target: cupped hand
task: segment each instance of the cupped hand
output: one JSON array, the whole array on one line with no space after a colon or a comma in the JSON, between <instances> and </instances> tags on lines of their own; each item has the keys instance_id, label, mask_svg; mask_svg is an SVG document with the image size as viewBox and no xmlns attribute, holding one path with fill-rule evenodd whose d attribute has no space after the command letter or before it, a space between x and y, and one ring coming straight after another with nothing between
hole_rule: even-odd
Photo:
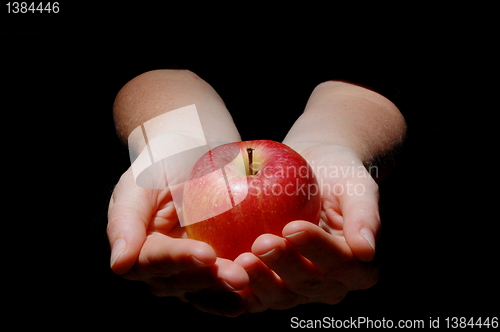
<instances>
[{"instance_id":1,"label":"cupped hand","mask_svg":"<svg viewBox=\"0 0 500 332\"><path fill-rule=\"evenodd\" d=\"M242 300L231 291L244 289L248 283L248 275L240 265L228 260L217 258L214 249L207 244L187 238L184 228L180 226L169 189L145 189L136 185L131 168L121 177L113 192L108 209L108 238L112 248L111 259L111 267L113 271L127 279L143 281L148 285L152 293L158 296L175 296L184 301L190 301L200 309L232 316L240 314L244 311Z\"/></svg>"},{"instance_id":2,"label":"cupped hand","mask_svg":"<svg viewBox=\"0 0 500 332\"><path fill-rule=\"evenodd\" d=\"M378 206L378 186L355 153L348 149L340 146L327 144L312 144L305 147L293 146L296 150L302 154L314 170L321 190L322 210L319 226L303 221L294 221L284 227L282 237L269 234L262 235L254 242L251 253L242 254L234 261L245 269L250 279L250 286L237 293L242 297L248 311L257 312L269 309L287 309L299 304L315 302L334 304L340 302L350 290L366 289L377 283L379 272L379 264L374 260L376 239L380 228L380 222Z\"/></svg>"}]
</instances>

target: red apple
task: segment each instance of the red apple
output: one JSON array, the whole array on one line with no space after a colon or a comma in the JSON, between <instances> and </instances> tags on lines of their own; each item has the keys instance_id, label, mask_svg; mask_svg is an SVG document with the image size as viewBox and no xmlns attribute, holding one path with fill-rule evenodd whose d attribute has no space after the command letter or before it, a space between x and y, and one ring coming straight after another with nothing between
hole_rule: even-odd
<instances>
[{"instance_id":1,"label":"red apple","mask_svg":"<svg viewBox=\"0 0 500 332\"><path fill-rule=\"evenodd\" d=\"M267 140L257 140L224 144L209 151L200 158L193 168L190 179L185 185L184 189L182 210L184 223L188 237L208 243L213 247L219 257L233 260L242 253L251 251L251 247L256 238L262 234L269 233L281 236L283 227L288 223L295 220L304 220L318 224L320 215L320 204L319 186L311 168L302 156L285 144Z\"/></svg>"}]
</instances>

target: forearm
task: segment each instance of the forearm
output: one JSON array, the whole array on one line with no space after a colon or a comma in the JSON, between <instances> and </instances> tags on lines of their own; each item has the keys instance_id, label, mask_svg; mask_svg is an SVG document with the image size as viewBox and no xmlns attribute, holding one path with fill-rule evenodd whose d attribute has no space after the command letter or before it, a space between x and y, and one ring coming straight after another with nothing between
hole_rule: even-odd
<instances>
[{"instance_id":1,"label":"forearm","mask_svg":"<svg viewBox=\"0 0 500 332\"><path fill-rule=\"evenodd\" d=\"M311 144L322 143L341 145L355 152L363 163L367 164L389 155L402 143L406 129L404 118L396 106L390 101L376 92L348 83L332 81L318 85L311 95L304 112L295 123L285 138L284 143L299 150L306 148Z\"/></svg>"},{"instance_id":2,"label":"forearm","mask_svg":"<svg viewBox=\"0 0 500 332\"><path fill-rule=\"evenodd\" d=\"M149 120L171 111L190 105L195 104L203 127L203 133L210 142L226 142L239 141L240 137L232 118L220 97L211 86L195 74L186 70L155 70L140 75L129 82L121 89L116 98L113 109L114 118L118 134L123 143L130 144L129 148L137 152L141 151L144 147L143 140L128 139L133 130ZM148 127L148 135L152 136L170 131L188 130L194 126L181 118L169 117L167 121L160 121Z\"/></svg>"}]
</instances>

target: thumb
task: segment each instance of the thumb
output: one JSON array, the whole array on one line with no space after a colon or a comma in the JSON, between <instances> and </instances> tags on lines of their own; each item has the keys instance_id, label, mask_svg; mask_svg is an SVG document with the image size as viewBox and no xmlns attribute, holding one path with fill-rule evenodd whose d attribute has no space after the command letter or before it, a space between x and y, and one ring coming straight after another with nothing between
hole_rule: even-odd
<instances>
[{"instance_id":1,"label":"thumb","mask_svg":"<svg viewBox=\"0 0 500 332\"><path fill-rule=\"evenodd\" d=\"M108 224L107 233L111 248L111 253L110 264L113 271L118 274L124 274L135 264L146 238L146 233L150 219L155 210L156 199L152 196L156 195L156 190L150 190L141 188L136 185L130 167L122 176L115 188L111 198L108 210Z\"/></svg>"},{"instance_id":2,"label":"thumb","mask_svg":"<svg viewBox=\"0 0 500 332\"><path fill-rule=\"evenodd\" d=\"M366 181L356 184L356 190L345 192L341 198L341 207L343 218L343 227L345 239L356 257L361 261L368 262L373 260L375 253L375 246L377 235L380 229L380 221L378 201L378 186L371 178Z\"/></svg>"}]
</instances>

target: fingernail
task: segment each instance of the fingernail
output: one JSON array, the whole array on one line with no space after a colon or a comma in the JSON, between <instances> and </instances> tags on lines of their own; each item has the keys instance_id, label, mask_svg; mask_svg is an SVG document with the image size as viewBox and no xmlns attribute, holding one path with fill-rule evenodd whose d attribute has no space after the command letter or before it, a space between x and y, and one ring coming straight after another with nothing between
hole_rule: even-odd
<instances>
[{"instance_id":1,"label":"fingernail","mask_svg":"<svg viewBox=\"0 0 500 332\"><path fill-rule=\"evenodd\" d=\"M278 248L275 248L263 254L257 256L261 259L268 263L276 261L279 257L280 256Z\"/></svg>"},{"instance_id":2,"label":"fingernail","mask_svg":"<svg viewBox=\"0 0 500 332\"><path fill-rule=\"evenodd\" d=\"M359 233L369 244L372 248L374 252L375 250L375 241L373 233L367 228L362 228Z\"/></svg>"},{"instance_id":3,"label":"fingernail","mask_svg":"<svg viewBox=\"0 0 500 332\"><path fill-rule=\"evenodd\" d=\"M236 291L237 289L229 284L228 282L223 279L220 279L221 281L228 290L232 291Z\"/></svg>"},{"instance_id":4,"label":"fingernail","mask_svg":"<svg viewBox=\"0 0 500 332\"><path fill-rule=\"evenodd\" d=\"M191 256L191 259L193 263L194 263L196 267L205 267L207 264L204 263L198 259L194 256Z\"/></svg>"},{"instance_id":5,"label":"fingernail","mask_svg":"<svg viewBox=\"0 0 500 332\"><path fill-rule=\"evenodd\" d=\"M126 249L126 241L123 239L118 239L114 244L112 248L112 251L110 261L110 266L113 267L113 266L118 258L119 258Z\"/></svg>"},{"instance_id":6,"label":"fingernail","mask_svg":"<svg viewBox=\"0 0 500 332\"><path fill-rule=\"evenodd\" d=\"M309 242L309 237L307 232L305 231L300 231L286 236L284 237L295 245L304 245Z\"/></svg>"}]
</instances>

